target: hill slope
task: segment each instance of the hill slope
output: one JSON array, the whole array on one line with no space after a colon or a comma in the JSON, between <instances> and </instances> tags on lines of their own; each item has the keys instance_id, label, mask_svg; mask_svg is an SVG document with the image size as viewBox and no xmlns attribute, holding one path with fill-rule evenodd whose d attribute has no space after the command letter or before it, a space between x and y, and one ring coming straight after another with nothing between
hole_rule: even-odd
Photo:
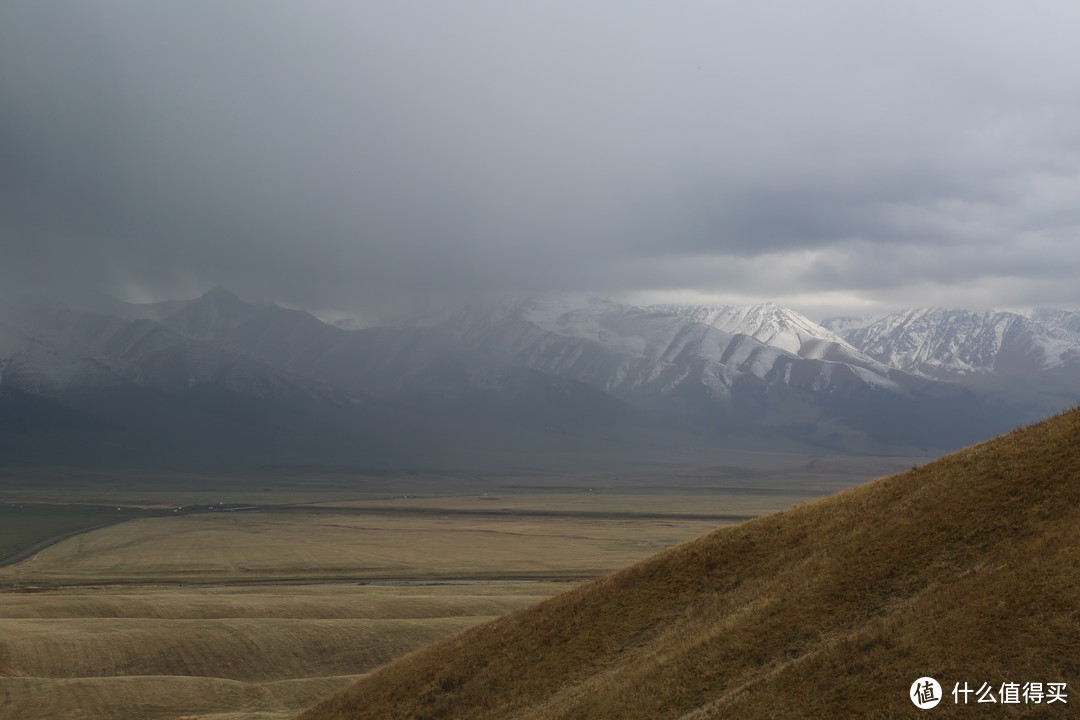
<instances>
[{"instance_id":1,"label":"hill slope","mask_svg":"<svg viewBox=\"0 0 1080 720\"><path fill-rule=\"evenodd\" d=\"M940 681L945 696L935 715L969 716L986 708L996 717L1067 717L1080 698L1080 409L921 466L788 511L714 532L565 594L458 635L390 664L304 712L302 720L358 718L669 719L811 717L911 717L919 712L907 697L912 681L927 675ZM998 698L1001 683L1067 683L1068 704L1003 704L966 708L955 704L951 689L966 682L973 690L988 682Z\"/></svg>"}]
</instances>

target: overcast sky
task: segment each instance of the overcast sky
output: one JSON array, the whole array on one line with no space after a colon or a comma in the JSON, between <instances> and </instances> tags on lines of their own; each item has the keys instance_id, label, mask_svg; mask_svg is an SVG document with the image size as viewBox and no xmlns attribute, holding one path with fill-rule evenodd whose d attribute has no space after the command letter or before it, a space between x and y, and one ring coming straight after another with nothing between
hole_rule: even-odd
<instances>
[{"instance_id":1,"label":"overcast sky","mask_svg":"<svg viewBox=\"0 0 1080 720\"><path fill-rule=\"evenodd\" d=\"M813 316L874 313L906 306L1080 306L1080 2L1025 0L661 2L528 1L2 0L0 9L0 282L10 290L30 285L101 290L135 300L191 296L216 285L302 307L370 313L399 305L499 295L573 291L637 300L781 301Z\"/></svg>"}]
</instances>

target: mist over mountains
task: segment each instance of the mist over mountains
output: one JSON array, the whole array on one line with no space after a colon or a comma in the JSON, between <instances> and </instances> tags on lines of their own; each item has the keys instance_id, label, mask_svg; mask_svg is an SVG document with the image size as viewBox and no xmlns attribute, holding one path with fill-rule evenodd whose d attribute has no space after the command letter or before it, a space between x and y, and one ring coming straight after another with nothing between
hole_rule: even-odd
<instances>
[{"instance_id":1,"label":"mist over mountains","mask_svg":"<svg viewBox=\"0 0 1080 720\"><path fill-rule=\"evenodd\" d=\"M0 455L4 463L230 466L320 464L395 468L469 462L500 453L666 454L721 446L804 452L935 453L966 445L1077 402L1080 397L1080 324L1077 312L1042 310L1030 314L908 310L871 323L834 320L819 326L790 309L771 303L741 306L656 305L640 307L599 299L531 298L470 306L384 326L349 331L297 310L244 300L217 288L196 299L137 305L103 297L74 306L47 297L6 303L0 313Z\"/></svg>"}]
</instances>

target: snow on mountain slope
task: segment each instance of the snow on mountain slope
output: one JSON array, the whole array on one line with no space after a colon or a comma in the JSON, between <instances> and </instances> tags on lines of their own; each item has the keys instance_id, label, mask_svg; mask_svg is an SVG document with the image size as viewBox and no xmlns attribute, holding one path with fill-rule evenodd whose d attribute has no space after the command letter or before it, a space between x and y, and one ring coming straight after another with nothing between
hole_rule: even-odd
<instances>
[{"instance_id":1,"label":"snow on mountain slope","mask_svg":"<svg viewBox=\"0 0 1080 720\"><path fill-rule=\"evenodd\" d=\"M42 327L31 329L0 325L0 383L32 392L49 392L74 385L108 386L118 383L119 379L103 365L78 352L70 352L69 343Z\"/></svg>"},{"instance_id":2,"label":"snow on mountain slope","mask_svg":"<svg viewBox=\"0 0 1080 720\"><path fill-rule=\"evenodd\" d=\"M790 309L773 302L755 304L703 306L687 305L653 305L645 309L671 314L733 334L745 334L765 344L776 347L803 358L841 362L868 369L878 374L888 376L889 369L852 346L840 336Z\"/></svg>"},{"instance_id":3,"label":"snow on mountain slope","mask_svg":"<svg viewBox=\"0 0 1080 720\"><path fill-rule=\"evenodd\" d=\"M820 340L828 340L846 346L842 339L798 314L774 302L746 305L691 305L663 304L647 306L647 310L671 314L733 334L746 334L764 343L803 357L804 344Z\"/></svg>"},{"instance_id":4,"label":"snow on mountain slope","mask_svg":"<svg viewBox=\"0 0 1080 720\"><path fill-rule=\"evenodd\" d=\"M90 358L72 355L40 342L34 341L0 359L0 384L30 392L48 394L74 386L89 387L107 387L121 384L121 379L106 367Z\"/></svg>"},{"instance_id":5,"label":"snow on mountain slope","mask_svg":"<svg viewBox=\"0 0 1080 720\"><path fill-rule=\"evenodd\" d=\"M153 320L127 318L66 309L33 313L33 325L0 336L25 338L20 349L1 357L7 382L18 382L23 389L49 393L92 385L99 386L131 383L136 387L182 396L195 387L216 387L226 391L257 398L308 399L337 402L340 391L322 387L211 342L188 337ZM220 313L206 312L208 303L193 302L185 307L179 305L175 311L194 310L180 316L185 320L200 319L204 322L186 323L195 335L216 335L227 334L215 322ZM237 299L235 313L244 314L247 308ZM0 347L9 344L0 337Z\"/></svg>"},{"instance_id":6,"label":"snow on mountain slope","mask_svg":"<svg viewBox=\"0 0 1080 720\"><path fill-rule=\"evenodd\" d=\"M1080 342L1080 311L1073 311L1048 308L1036 308L1025 314L1026 317L1047 327L1062 331L1070 335L1074 335Z\"/></svg>"},{"instance_id":7,"label":"snow on mountain slope","mask_svg":"<svg viewBox=\"0 0 1080 720\"><path fill-rule=\"evenodd\" d=\"M438 327L471 347L509 363L577 379L623 397L670 393L696 386L718 396L728 396L736 382L749 379L769 385L791 385L818 392L839 388L845 383L863 384L904 392L889 376L889 370L823 329L779 306L757 306L750 309L667 306L634 307L599 298L576 304L560 298L530 298L500 304L476 307L450 317ZM768 338L788 347L766 343L754 335ZM799 356L800 349L810 357Z\"/></svg>"},{"instance_id":8,"label":"snow on mountain slope","mask_svg":"<svg viewBox=\"0 0 1080 720\"><path fill-rule=\"evenodd\" d=\"M27 326L55 359L8 354L1 372L29 388L78 384L94 367L124 384L149 417L157 397L168 396L190 430L207 413L231 423L256 423L269 416L309 438L311 425L349 439L357 426L397 447L416 428L471 427L481 440L495 427L578 427L585 417L597 427L614 427L628 418L725 437L758 433L840 448L935 447L970 441L947 433L964 428L974 437L985 431L984 411L971 391L914 377L886 366L794 312L773 304L744 307L633 306L602 299L532 298L476 306L417 323L348 331L325 324L310 314L269 304L249 304L226 291L216 290L196 299L141 306L120 304L115 315L48 309L35 312ZM99 392L95 405L80 406L91 411L112 402ZM60 372L69 360L74 372ZM108 418L123 422L120 410Z\"/></svg>"},{"instance_id":9,"label":"snow on mountain slope","mask_svg":"<svg viewBox=\"0 0 1080 720\"><path fill-rule=\"evenodd\" d=\"M927 377L946 377L951 375L1004 374L1034 373L1080 363L1080 337L1012 312L918 309L902 311L888 316L867 327L846 333L849 342L877 360L900 369Z\"/></svg>"},{"instance_id":10,"label":"snow on mountain slope","mask_svg":"<svg viewBox=\"0 0 1080 720\"><path fill-rule=\"evenodd\" d=\"M887 367L809 323L767 306L744 312L718 312L717 308L636 307L604 299L581 300L536 297L474 306L417 323L417 329L432 330L445 337L450 345L475 357L583 383L666 420L720 438L774 436L833 447L882 450L886 445L896 448L952 446L1004 424L997 410L988 410L974 393L958 386L930 381ZM753 334L793 346L793 340L811 358L763 342ZM738 332L712 326L712 321Z\"/></svg>"}]
</instances>

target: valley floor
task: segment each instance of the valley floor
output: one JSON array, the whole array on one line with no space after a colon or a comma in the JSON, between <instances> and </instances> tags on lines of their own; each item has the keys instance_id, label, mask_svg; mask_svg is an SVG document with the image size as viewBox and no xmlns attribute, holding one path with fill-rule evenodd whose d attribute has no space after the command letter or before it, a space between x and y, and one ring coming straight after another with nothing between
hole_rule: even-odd
<instances>
[{"instance_id":1,"label":"valley floor","mask_svg":"<svg viewBox=\"0 0 1080 720\"><path fill-rule=\"evenodd\" d=\"M0 570L0 703L6 719L105 718L112 720L279 720L386 662L463 629L551 597L589 578L615 569L723 525L784 508L890 470L889 461L785 459L774 469L735 467L651 468L571 476L560 473L457 477L307 478L295 482L228 478L183 484L167 477L72 485L69 476L42 475L37 483L5 482L0 499L55 519L64 503L114 503L133 519L68 537Z\"/></svg>"}]
</instances>

